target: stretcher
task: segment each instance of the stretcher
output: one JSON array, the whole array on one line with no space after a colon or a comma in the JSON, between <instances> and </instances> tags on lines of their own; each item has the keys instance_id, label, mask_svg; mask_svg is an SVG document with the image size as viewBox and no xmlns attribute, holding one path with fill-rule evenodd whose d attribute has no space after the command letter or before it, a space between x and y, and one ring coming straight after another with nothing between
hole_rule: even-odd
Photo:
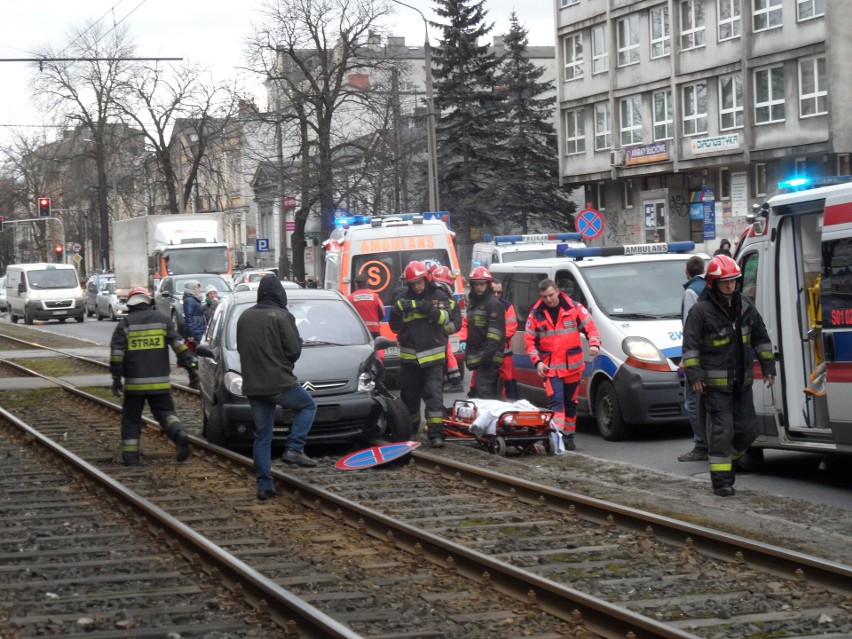
<instances>
[{"instance_id":1,"label":"stretcher","mask_svg":"<svg viewBox=\"0 0 852 639\"><path fill-rule=\"evenodd\" d=\"M514 447L521 453L536 453L536 444L541 443L548 455L556 452L551 423L553 412L539 409L525 400L512 403L495 400L456 400L443 419L444 436L450 440L461 441L474 441L487 451L504 457L510 447Z\"/></svg>"}]
</instances>

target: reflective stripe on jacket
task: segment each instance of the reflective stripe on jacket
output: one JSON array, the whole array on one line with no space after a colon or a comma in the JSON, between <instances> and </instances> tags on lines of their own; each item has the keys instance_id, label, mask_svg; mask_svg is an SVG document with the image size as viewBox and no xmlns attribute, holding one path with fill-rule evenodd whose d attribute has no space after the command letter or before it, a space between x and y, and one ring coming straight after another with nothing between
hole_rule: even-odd
<instances>
[{"instance_id":1,"label":"reflective stripe on jacket","mask_svg":"<svg viewBox=\"0 0 852 639\"><path fill-rule=\"evenodd\" d=\"M542 298L532 306L525 327L525 346L534 366L541 362L548 366L547 377L557 376L572 381L580 378L584 365L584 357L580 332L584 333L590 346L600 346L599 334L595 324L587 309L581 304L572 300L563 292L559 294L560 301L556 323L552 320Z\"/></svg>"},{"instance_id":2,"label":"reflective stripe on jacket","mask_svg":"<svg viewBox=\"0 0 852 639\"><path fill-rule=\"evenodd\" d=\"M348 295L348 298L364 321L368 329L372 333L380 333L380 323L384 316L384 306L378 295L370 289L362 288L354 291Z\"/></svg>"},{"instance_id":3,"label":"reflective stripe on jacket","mask_svg":"<svg viewBox=\"0 0 852 639\"><path fill-rule=\"evenodd\" d=\"M396 298L390 308L389 325L392 331L396 333L400 351L400 362L404 365L417 365L424 367L438 364L443 365L446 358L446 348L448 337L444 328L450 321L450 305L448 295L428 282L422 294L415 296L408 286L401 296ZM427 313L411 308L412 303L426 301L438 312L433 312L431 318Z\"/></svg>"}]
</instances>

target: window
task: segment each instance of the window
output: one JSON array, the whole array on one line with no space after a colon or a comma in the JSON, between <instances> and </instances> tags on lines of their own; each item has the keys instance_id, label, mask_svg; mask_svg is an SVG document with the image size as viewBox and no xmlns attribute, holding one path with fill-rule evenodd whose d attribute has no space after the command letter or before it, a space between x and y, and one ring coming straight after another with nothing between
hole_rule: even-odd
<instances>
[{"instance_id":1,"label":"window","mask_svg":"<svg viewBox=\"0 0 852 639\"><path fill-rule=\"evenodd\" d=\"M850 169L850 154L838 154L836 158L836 175L850 175Z\"/></svg>"},{"instance_id":2,"label":"window","mask_svg":"<svg viewBox=\"0 0 852 639\"><path fill-rule=\"evenodd\" d=\"M726 167L721 167L719 170L719 187L718 189L720 200L730 200L730 193L731 177L730 170Z\"/></svg>"},{"instance_id":3,"label":"window","mask_svg":"<svg viewBox=\"0 0 852 639\"><path fill-rule=\"evenodd\" d=\"M617 21L617 52L618 66L624 66L637 63L639 62L639 37L638 14L633 14Z\"/></svg>"},{"instance_id":4,"label":"window","mask_svg":"<svg viewBox=\"0 0 852 639\"><path fill-rule=\"evenodd\" d=\"M705 83L702 82L691 85L683 86L683 99L682 103L683 123L683 135L687 136L707 133L707 92Z\"/></svg>"},{"instance_id":5,"label":"window","mask_svg":"<svg viewBox=\"0 0 852 639\"><path fill-rule=\"evenodd\" d=\"M742 294L753 301L758 291L758 284L759 262L760 256L757 251L747 253L743 258L742 263L742 277L741 288Z\"/></svg>"},{"instance_id":6,"label":"window","mask_svg":"<svg viewBox=\"0 0 852 639\"><path fill-rule=\"evenodd\" d=\"M802 60L799 63L799 89L800 117L804 118L827 113L827 86L825 57Z\"/></svg>"},{"instance_id":7,"label":"window","mask_svg":"<svg viewBox=\"0 0 852 639\"><path fill-rule=\"evenodd\" d=\"M668 5L663 5L652 8L650 12L651 46L651 58L659 58L670 54L671 42L671 35Z\"/></svg>"},{"instance_id":8,"label":"window","mask_svg":"<svg viewBox=\"0 0 852 639\"><path fill-rule=\"evenodd\" d=\"M718 33L718 39L721 41L739 37L741 34L741 0L718 0L718 14L719 18Z\"/></svg>"},{"instance_id":9,"label":"window","mask_svg":"<svg viewBox=\"0 0 852 639\"><path fill-rule=\"evenodd\" d=\"M776 28L782 26L782 0L753 0L753 30L756 32Z\"/></svg>"},{"instance_id":10,"label":"window","mask_svg":"<svg viewBox=\"0 0 852 639\"><path fill-rule=\"evenodd\" d=\"M681 16L681 50L684 51L695 48L704 46L705 42L705 23L704 0L681 0L680 4Z\"/></svg>"},{"instance_id":11,"label":"window","mask_svg":"<svg viewBox=\"0 0 852 639\"><path fill-rule=\"evenodd\" d=\"M755 103L755 124L762 124L785 121L784 91L785 87L784 70L782 66L754 71Z\"/></svg>"},{"instance_id":12,"label":"window","mask_svg":"<svg viewBox=\"0 0 852 639\"><path fill-rule=\"evenodd\" d=\"M739 128L743 127L744 123L743 91L742 84L742 76L738 74L719 78L719 85L720 115L720 129L725 130Z\"/></svg>"},{"instance_id":13,"label":"window","mask_svg":"<svg viewBox=\"0 0 852 639\"><path fill-rule=\"evenodd\" d=\"M579 4L580 0L561 0L561 7L564 8L572 5Z\"/></svg>"},{"instance_id":14,"label":"window","mask_svg":"<svg viewBox=\"0 0 852 639\"><path fill-rule=\"evenodd\" d=\"M807 159L804 157L799 157L794 160L794 175L798 176L802 176L807 175Z\"/></svg>"},{"instance_id":15,"label":"window","mask_svg":"<svg viewBox=\"0 0 852 639\"><path fill-rule=\"evenodd\" d=\"M673 139L673 107L672 94L670 90L656 92L653 94L654 112L654 141Z\"/></svg>"},{"instance_id":16,"label":"window","mask_svg":"<svg viewBox=\"0 0 852 639\"><path fill-rule=\"evenodd\" d=\"M582 34L574 34L565 38L564 43L565 74L564 79L567 81L578 79L583 77L583 63Z\"/></svg>"},{"instance_id":17,"label":"window","mask_svg":"<svg viewBox=\"0 0 852 639\"><path fill-rule=\"evenodd\" d=\"M756 164L754 173L755 185L754 183L755 196L766 196L766 164Z\"/></svg>"},{"instance_id":18,"label":"window","mask_svg":"<svg viewBox=\"0 0 852 639\"><path fill-rule=\"evenodd\" d=\"M596 184L597 192L597 209L600 213L606 210L606 190L604 182L599 182Z\"/></svg>"},{"instance_id":19,"label":"window","mask_svg":"<svg viewBox=\"0 0 852 639\"><path fill-rule=\"evenodd\" d=\"M585 152L585 137L583 113L583 109L570 110L565 112L565 154L568 155Z\"/></svg>"},{"instance_id":20,"label":"window","mask_svg":"<svg viewBox=\"0 0 852 639\"><path fill-rule=\"evenodd\" d=\"M797 17L799 21L801 21L817 17L823 16L825 9L825 0L797 0Z\"/></svg>"},{"instance_id":21,"label":"window","mask_svg":"<svg viewBox=\"0 0 852 639\"><path fill-rule=\"evenodd\" d=\"M620 122L621 146L627 146L642 143L642 102L640 95L620 99Z\"/></svg>"},{"instance_id":22,"label":"window","mask_svg":"<svg viewBox=\"0 0 852 639\"><path fill-rule=\"evenodd\" d=\"M608 57L606 37L606 25L598 25L591 28L592 50L592 75L608 71Z\"/></svg>"},{"instance_id":23,"label":"window","mask_svg":"<svg viewBox=\"0 0 852 639\"><path fill-rule=\"evenodd\" d=\"M608 102L604 102L595 104L595 150L597 151L611 148L612 144L611 134L610 111Z\"/></svg>"},{"instance_id":24,"label":"window","mask_svg":"<svg viewBox=\"0 0 852 639\"><path fill-rule=\"evenodd\" d=\"M629 209L633 208L634 200L633 187L633 183L632 179L626 179L623 183L624 208Z\"/></svg>"}]
</instances>

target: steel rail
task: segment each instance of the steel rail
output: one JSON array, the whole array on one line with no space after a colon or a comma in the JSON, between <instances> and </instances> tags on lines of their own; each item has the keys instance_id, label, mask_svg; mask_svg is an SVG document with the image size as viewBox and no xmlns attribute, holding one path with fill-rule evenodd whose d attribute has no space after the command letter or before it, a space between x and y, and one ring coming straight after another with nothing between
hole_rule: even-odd
<instances>
[{"instance_id":1,"label":"steel rail","mask_svg":"<svg viewBox=\"0 0 852 639\"><path fill-rule=\"evenodd\" d=\"M134 492L5 410L0 408L1 417L76 471L86 475L124 504L128 505L158 529L166 531L172 538L176 538L188 560L201 562L210 574L217 572L217 576L261 612L267 614L280 626L295 636L317 639L361 639L361 635L357 634L269 579L152 503Z\"/></svg>"}]
</instances>

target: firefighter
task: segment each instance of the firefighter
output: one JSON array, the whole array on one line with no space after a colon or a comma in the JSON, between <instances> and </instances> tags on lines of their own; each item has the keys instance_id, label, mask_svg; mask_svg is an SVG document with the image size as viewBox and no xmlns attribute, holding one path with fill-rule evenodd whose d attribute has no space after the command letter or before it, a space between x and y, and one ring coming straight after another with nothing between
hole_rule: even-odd
<instances>
[{"instance_id":1,"label":"firefighter","mask_svg":"<svg viewBox=\"0 0 852 639\"><path fill-rule=\"evenodd\" d=\"M750 300L735 289L741 274L740 268L732 258L720 254L711 259L705 273L706 287L690 311L684 327L683 359L687 381L699 398L699 423L706 426L711 481L714 494L725 497L734 495L734 461L744 453L757 437L758 429L752 390L754 365L752 349L756 352L766 387L773 386L776 371L771 342L762 318Z\"/></svg>"},{"instance_id":2,"label":"firefighter","mask_svg":"<svg viewBox=\"0 0 852 639\"><path fill-rule=\"evenodd\" d=\"M565 449L569 451L577 450L574 438L576 429L577 395L584 367L584 356L580 333L585 334L589 344L589 353L593 358L598 354L600 346L599 334L591 315L583 305L571 299L566 293L559 291L552 279L544 279L538 286L540 298L530 309L525 328L525 346L538 375L543 378L548 399L548 408L554 412L552 423L561 434Z\"/></svg>"},{"instance_id":3,"label":"firefighter","mask_svg":"<svg viewBox=\"0 0 852 639\"><path fill-rule=\"evenodd\" d=\"M505 399L512 402L519 400L517 381L515 374L511 341L517 330L517 319L514 305L504 297L502 283L498 281L492 281L492 288L495 296L505 309L505 335L506 341L504 353L504 358L499 370L499 376L503 383Z\"/></svg>"},{"instance_id":4,"label":"firefighter","mask_svg":"<svg viewBox=\"0 0 852 639\"><path fill-rule=\"evenodd\" d=\"M375 340L380 334L380 324L384 316L384 306L379 296L371 289L367 288L367 277L362 273L355 277L355 283L356 289L351 293L347 297L364 321L370 333Z\"/></svg>"},{"instance_id":5,"label":"firefighter","mask_svg":"<svg viewBox=\"0 0 852 639\"><path fill-rule=\"evenodd\" d=\"M110 370L113 378L112 391L116 397L124 396L121 422L122 460L126 466L137 466L140 462L140 440L143 408L146 400L155 418L176 446L176 461L185 461L190 454L187 434L175 411L171 394L169 348L173 350L183 366L189 373L191 385L197 389L198 384L197 361L177 332L170 319L152 307L153 298L147 289L138 287L131 290L127 298L128 315L120 319L111 339Z\"/></svg>"},{"instance_id":6,"label":"firefighter","mask_svg":"<svg viewBox=\"0 0 852 639\"><path fill-rule=\"evenodd\" d=\"M447 266L439 266L430 271L433 282L447 294L450 304L450 321L444 328L448 336L460 331L462 324L461 310L453 295L455 279ZM449 392L463 392L462 377L458 361L453 352L452 346L448 340L446 356L446 376L450 385Z\"/></svg>"},{"instance_id":7,"label":"firefighter","mask_svg":"<svg viewBox=\"0 0 852 639\"><path fill-rule=\"evenodd\" d=\"M445 328L450 322L450 306L448 296L430 281L428 268L421 261L412 261L405 268L403 274L404 289L391 305L389 323L391 330L397 333L400 350L400 364L399 383L401 398L411 416L414 434L418 432L420 424L420 410L421 398L425 405L427 436L432 447L439 448L443 446L443 374L448 337Z\"/></svg>"},{"instance_id":8,"label":"firefighter","mask_svg":"<svg viewBox=\"0 0 852 639\"><path fill-rule=\"evenodd\" d=\"M466 366L477 373L472 378L470 396L482 399L500 399L500 394L498 390L499 372L505 348L505 309L493 293L491 274L484 266L475 267L469 276L470 290L467 311L467 325L465 357Z\"/></svg>"}]
</instances>

